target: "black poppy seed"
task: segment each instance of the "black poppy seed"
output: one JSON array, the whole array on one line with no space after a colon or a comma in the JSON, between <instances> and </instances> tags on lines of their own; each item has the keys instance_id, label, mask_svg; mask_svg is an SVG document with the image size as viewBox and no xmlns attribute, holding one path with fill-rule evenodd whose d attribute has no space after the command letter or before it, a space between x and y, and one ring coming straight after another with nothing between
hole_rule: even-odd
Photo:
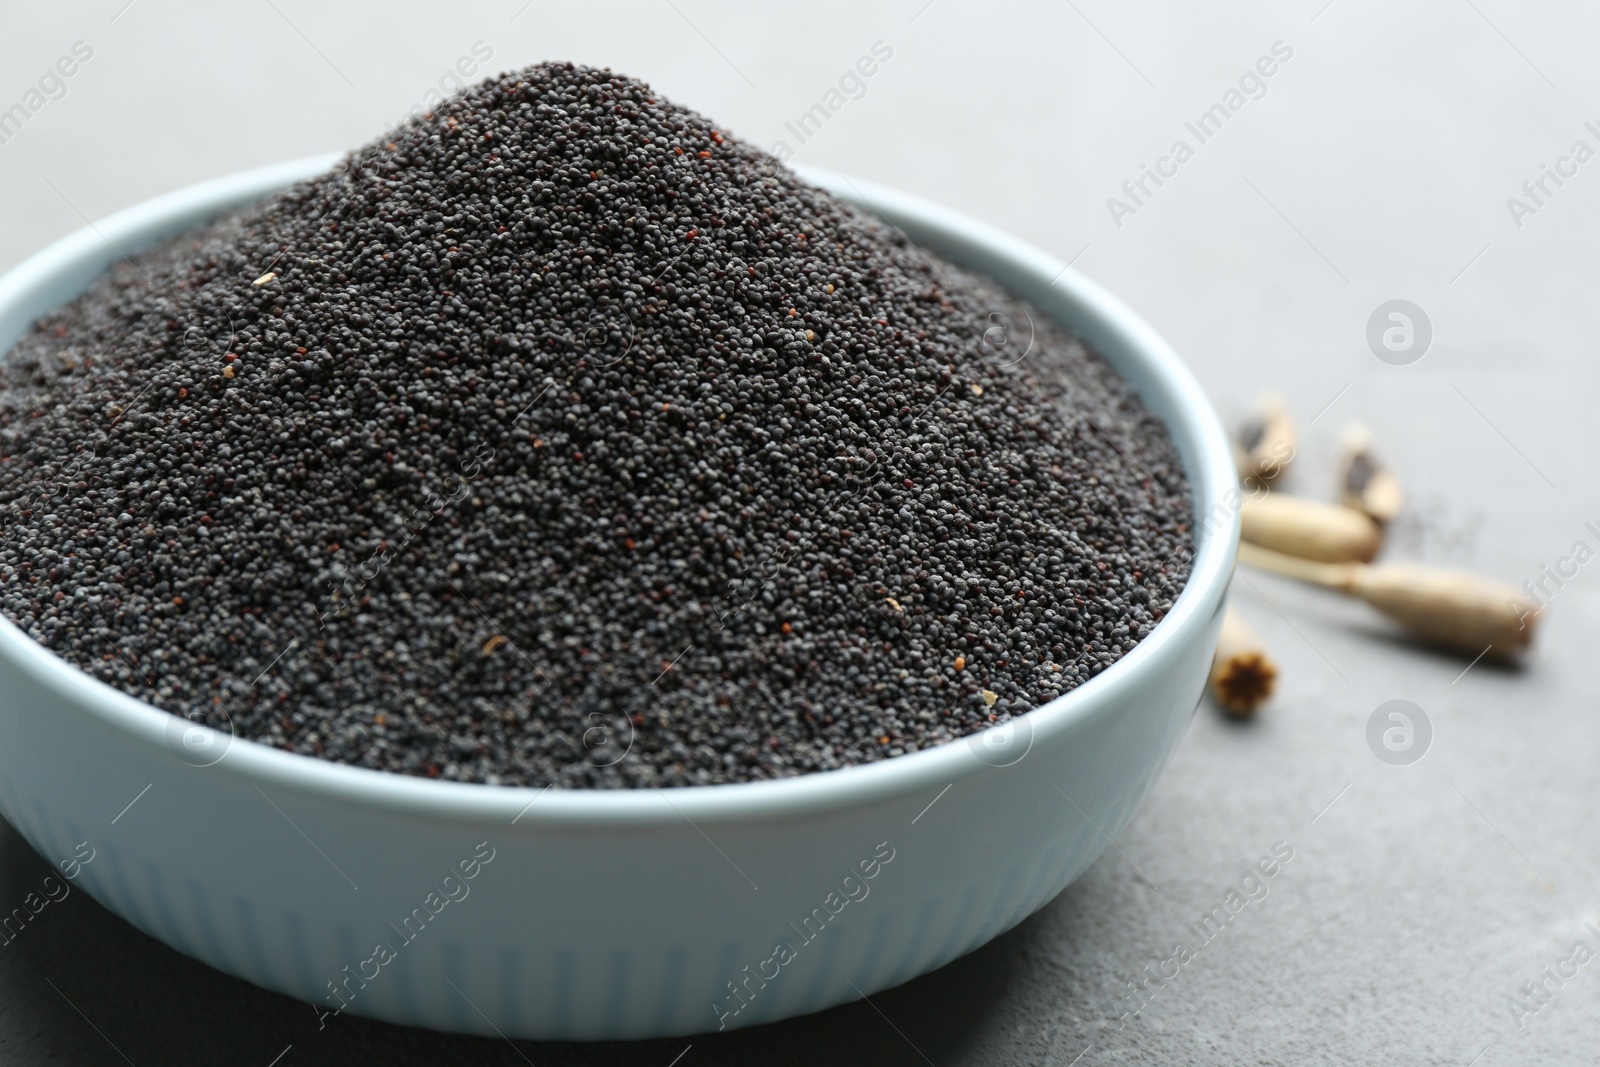
<instances>
[{"instance_id":1,"label":"black poppy seed","mask_svg":"<svg viewBox=\"0 0 1600 1067\"><path fill-rule=\"evenodd\" d=\"M535 786L644 787L732 782L820 771L911 752L969 735L1075 688L1125 655L1170 608L1187 578L1188 489L1166 431L1100 358L1023 304L802 181L763 153L611 71L547 63L478 84L316 177L114 268L75 302L41 319L0 365L0 608L29 635L97 678L169 710L293 752L411 775Z\"/></svg>"}]
</instances>

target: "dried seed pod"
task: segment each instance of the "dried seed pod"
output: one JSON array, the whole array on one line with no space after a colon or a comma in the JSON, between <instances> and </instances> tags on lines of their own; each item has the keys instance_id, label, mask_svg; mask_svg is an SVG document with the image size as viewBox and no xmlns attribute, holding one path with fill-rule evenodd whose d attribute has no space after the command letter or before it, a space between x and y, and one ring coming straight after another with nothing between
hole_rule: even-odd
<instances>
[{"instance_id":1,"label":"dried seed pod","mask_svg":"<svg viewBox=\"0 0 1600 1067\"><path fill-rule=\"evenodd\" d=\"M1341 438L1340 490L1343 503L1347 506L1361 511L1380 523L1386 524L1394 520L1403 508L1404 492L1399 482L1392 472L1378 460L1371 447L1371 432L1365 425L1357 423L1346 427Z\"/></svg>"},{"instance_id":2,"label":"dried seed pod","mask_svg":"<svg viewBox=\"0 0 1600 1067\"><path fill-rule=\"evenodd\" d=\"M1235 451L1238 474L1242 483L1270 483L1280 477L1295 455L1295 430L1282 395L1275 392L1263 394L1258 404L1256 414L1241 425L1238 431Z\"/></svg>"},{"instance_id":3,"label":"dried seed pod","mask_svg":"<svg viewBox=\"0 0 1600 1067\"><path fill-rule=\"evenodd\" d=\"M1369 516L1352 508L1274 493L1245 501L1241 504L1241 537L1245 541L1299 558L1329 563L1372 560L1382 546L1382 529Z\"/></svg>"},{"instance_id":4,"label":"dried seed pod","mask_svg":"<svg viewBox=\"0 0 1600 1067\"><path fill-rule=\"evenodd\" d=\"M1218 705L1229 715L1236 718L1248 718L1273 694L1278 673L1277 667L1256 632L1230 607L1225 614L1209 679L1210 689Z\"/></svg>"},{"instance_id":5,"label":"dried seed pod","mask_svg":"<svg viewBox=\"0 0 1600 1067\"><path fill-rule=\"evenodd\" d=\"M1414 564L1316 563L1248 544L1240 544L1240 562L1343 592L1364 600L1422 640L1463 654L1511 660L1531 643L1540 609L1515 587L1477 575Z\"/></svg>"}]
</instances>

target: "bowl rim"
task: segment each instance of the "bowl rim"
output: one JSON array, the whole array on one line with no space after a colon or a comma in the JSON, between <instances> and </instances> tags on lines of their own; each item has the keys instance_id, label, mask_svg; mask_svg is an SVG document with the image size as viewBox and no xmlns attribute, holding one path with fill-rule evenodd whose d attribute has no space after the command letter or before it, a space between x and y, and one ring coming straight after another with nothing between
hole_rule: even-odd
<instances>
[{"instance_id":1,"label":"bowl rim","mask_svg":"<svg viewBox=\"0 0 1600 1067\"><path fill-rule=\"evenodd\" d=\"M178 769L200 770L336 802L432 820L627 831L661 824L793 821L940 790L993 767L973 757L966 738L870 763L777 779L669 788L559 789L429 779L328 761L233 736L218 763L195 769L170 749L170 727L177 717L85 674L28 637L8 619L0 615L0 657L61 701L65 708L158 750ZM954 237L1008 260L1013 268L1044 279L1098 319L1170 398L1169 434L1192 441L1192 464L1185 464L1196 521L1190 575L1171 611L1132 650L1091 680L1020 717L1030 724L1033 745L1117 710L1120 696L1144 672L1161 670L1210 620L1231 576L1240 520L1227 494L1237 489L1231 449L1218 417L1192 373L1160 335L1120 300L1061 260L985 223L907 193L833 172L796 166L799 176L875 213ZM330 168L343 153L312 156L237 172L142 201L60 239L0 276L0 315L17 304L38 306L38 292L61 274L97 257L103 263Z\"/></svg>"}]
</instances>

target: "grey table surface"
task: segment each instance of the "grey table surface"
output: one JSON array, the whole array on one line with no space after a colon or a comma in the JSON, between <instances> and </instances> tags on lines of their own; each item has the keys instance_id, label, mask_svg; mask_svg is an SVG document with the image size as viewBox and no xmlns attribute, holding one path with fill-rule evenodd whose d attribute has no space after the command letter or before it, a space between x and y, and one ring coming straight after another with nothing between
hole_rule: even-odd
<instances>
[{"instance_id":1,"label":"grey table surface","mask_svg":"<svg viewBox=\"0 0 1600 1067\"><path fill-rule=\"evenodd\" d=\"M220 975L154 942L76 893L0 952L0 1061L6 1064L459 1062L564 1064L863 1063L881 1064L1314 1063L1593 1063L1600 1058L1600 961L1560 979L1579 941L1600 952L1600 839L1594 623L1600 620L1600 570L1570 560L1576 542L1600 549L1600 483L1594 346L1600 180L1600 74L1592 60L1600 10L1573 2L1312 0L1031 4L933 0L754 7L720 0L649 0L597 6L546 0L330 5L291 0L204 5L155 0L0 6L0 109L29 105L30 118L0 141L0 270L92 219L175 187L251 166L356 145L399 120L476 47L494 70L560 57L634 73L764 146L784 142L797 160L893 184L985 219L1075 262L1142 312L1187 359L1228 419L1268 385L1284 391L1304 430L1292 488L1328 496L1340 424L1365 418L1411 491L1411 509L1391 534L1390 555L1479 569L1518 583L1564 567L1536 652L1524 670L1499 669L1404 646L1366 609L1260 575L1235 580L1234 600L1282 661L1282 690L1255 723L1235 726L1205 704L1153 795L1088 874L1015 930L951 966L864 1003L741 1033L622 1045L508 1045L345 1019L319 1032L311 1008ZM1275 845L1294 850L1282 874L1139 1011L1126 983L1191 939L1187 929ZM1414 701L1433 725L1425 756L1404 767L1379 761L1366 740L1369 716L1391 698ZM1397 297L1424 308L1434 336L1424 356L1403 366L1379 361L1365 339L1370 315ZM802 143L790 129L879 40L893 56ZM22 900L48 866L0 823L0 901ZM1187 126L1218 102L1238 106L1203 143ZM93 53L59 84L40 77L75 46ZM1278 44L1271 78L1239 80ZM1128 194L1148 163L1170 174ZM1193 153L1162 163L1181 139Z\"/></svg>"}]
</instances>

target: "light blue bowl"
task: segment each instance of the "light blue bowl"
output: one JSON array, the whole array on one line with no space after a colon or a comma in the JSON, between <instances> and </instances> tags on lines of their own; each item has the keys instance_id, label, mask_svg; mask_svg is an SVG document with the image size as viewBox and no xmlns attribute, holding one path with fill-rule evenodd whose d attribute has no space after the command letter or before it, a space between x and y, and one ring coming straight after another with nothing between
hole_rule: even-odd
<instances>
[{"instance_id":1,"label":"light blue bowl","mask_svg":"<svg viewBox=\"0 0 1600 1067\"><path fill-rule=\"evenodd\" d=\"M109 909L175 949L260 986L337 1010L441 1030L553 1039L640 1038L730 1028L812 1012L907 981L975 949L1041 907L1083 872L1131 817L1169 758L1195 708L1209 666L1237 542L1237 490L1228 445L1215 414L1190 373L1152 329L1106 292L1052 257L979 223L902 193L818 171L807 178L887 218L914 240L992 278L1077 333L1118 369L1168 427L1190 478L1197 516L1192 576L1172 611L1130 654L1087 684L989 734L864 766L777 781L672 790L551 791L452 783L386 774L299 756L194 726L87 677L0 620L0 806L33 847ZM58 242L0 279L0 351L8 349L35 317L75 297L114 260L330 167L335 157L317 157L209 181L128 209Z\"/></svg>"}]
</instances>

